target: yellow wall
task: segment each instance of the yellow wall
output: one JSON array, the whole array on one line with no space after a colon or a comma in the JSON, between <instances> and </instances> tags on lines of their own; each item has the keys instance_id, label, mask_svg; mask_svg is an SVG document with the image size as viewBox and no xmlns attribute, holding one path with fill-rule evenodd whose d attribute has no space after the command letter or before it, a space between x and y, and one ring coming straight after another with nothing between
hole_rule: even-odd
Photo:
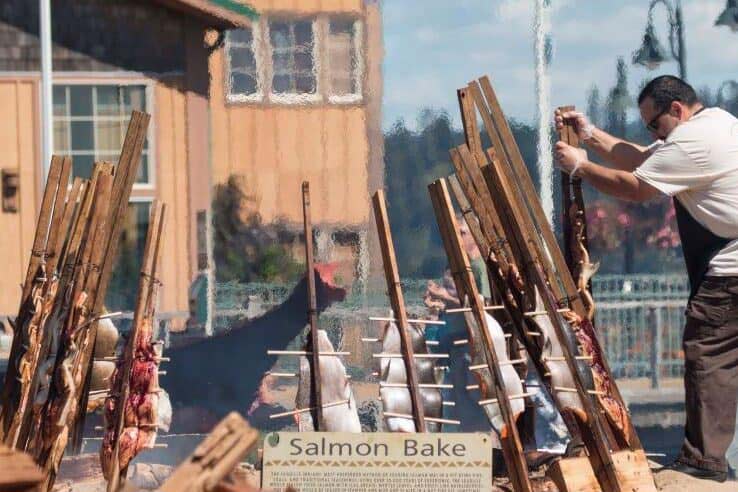
<instances>
[{"instance_id":1,"label":"yellow wall","mask_svg":"<svg viewBox=\"0 0 738 492\"><path fill-rule=\"evenodd\" d=\"M0 168L20 169L20 209L18 213L0 212L0 291L0 315L15 315L18 309L20 285L24 278L32 245L41 193L39 166L40 137L37 86L37 81L32 78L0 77L0 106L4 111L4 118L0 119ZM160 311L186 311L188 307L188 290L195 266L191 264L189 253L189 204L186 130L185 125L185 93L179 89L180 82L175 80L168 84L154 82L153 118L156 171L156 191L134 190L132 196L142 198L156 196L168 205L164 248L162 258L162 281L164 285L161 292Z\"/></svg>"},{"instance_id":2,"label":"yellow wall","mask_svg":"<svg viewBox=\"0 0 738 492\"><path fill-rule=\"evenodd\" d=\"M0 212L0 314L16 315L20 294L20 285L24 280L32 245L39 197L37 168L38 156L36 152L37 120L34 115L37 114L37 85L32 79L13 79L0 77L0 108L3 108L3 116L0 120L0 169L18 169L20 173L19 185L20 205L17 213Z\"/></svg>"},{"instance_id":3,"label":"yellow wall","mask_svg":"<svg viewBox=\"0 0 738 492\"><path fill-rule=\"evenodd\" d=\"M368 188L370 152L367 140L367 112L366 103L371 87L364 87L365 103L344 105L323 103L299 106L257 103L226 103L225 54L223 47L210 56L211 85L211 128L213 184L225 183L231 175L244 176L244 192L252 199L250 212L258 212L266 223L279 219L297 224L302 222L300 185L303 180L310 180L313 221L325 224L360 225L370 219L369 194ZM263 0L248 2L266 16L271 12L310 13L340 11L362 13L362 0Z\"/></svg>"},{"instance_id":4,"label":"yellow wall","mask_svg":"<svg viewBox=\"0 0 738 492\"><path fill-rule=\"evenodd\" d=\"M160 311L188 310L188 291L195 266L191 265L190 256L189 198L187 156L187 143L185 118L186 110L185 94L176 86L180 85L176 80L168 84L158 83L155 88L155 107L152 122L155 126L156 163L156 177L157 197L167 205L164 239L161 261L163 287L160 300Z\"/></svg>"}]
</instances>

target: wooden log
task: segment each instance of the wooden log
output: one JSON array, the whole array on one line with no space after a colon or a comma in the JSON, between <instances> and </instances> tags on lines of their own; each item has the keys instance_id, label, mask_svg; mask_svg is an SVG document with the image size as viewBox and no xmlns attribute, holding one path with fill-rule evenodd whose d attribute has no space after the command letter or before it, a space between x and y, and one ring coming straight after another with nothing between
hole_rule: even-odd
<instances>
[{"instance_id":1,"label":"wooden log","mask_svg":"<svg viewBox=\"0 0 738 492\"><path fill-rule=\"evenodd\" d=\"M386 206L384 193L381 189L376 191L372 198L375 218L382 256L387 290L394 315L398 320L397 326L400 337L400 345L405 368L411 401L413 418L417 432L426 432L426 425L425 413L418 383L419 382L412 343L408 332L409 326L396 258Z\"/></svg>"}]
</instances>

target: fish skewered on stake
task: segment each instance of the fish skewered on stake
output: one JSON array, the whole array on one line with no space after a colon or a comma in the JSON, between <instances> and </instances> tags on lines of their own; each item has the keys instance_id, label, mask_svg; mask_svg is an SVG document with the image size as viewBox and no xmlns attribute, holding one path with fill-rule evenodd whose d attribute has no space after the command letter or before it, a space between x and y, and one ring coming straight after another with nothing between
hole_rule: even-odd
<instances>
[{"instance_id":1,"label":"fish skewered on stake","mask_svg":"<svg viewBox=\"0 0 738 492\"><path fill-rule=\"evenodd\" d=\"M348 353L336 352L325 331L318 328L314 256L313 251L313 232L311 215L309 182L303 182L302 187L306 266L307 270L308 332L305 349L300 351L268 351L272 354L291 355L300 355L300 363L298 387L295 410L271 415L270 418L292 416L296 419L299 431L361 432L361 425L358 417L357 406L345 368L339 357ZM282 374L283 377L293 377L293 374Z\"/></svg>"},{"instance_id":2,"label":"fish skewered on stake","mask_svg":"<svg viewBox=\"0 0 738 492\"><path fill-rule=\"evenodd\" d=\"M518 320L516 325L537 365L541 364L542 348L557 346L561 356L552 355L546 366L564 357L565 364L541 374L568 378L571 384L551 384L566 391L551 391L555 399L567 394L576 395L577 399L568 411L577 417L593 468L597 471L602 489L607 492L629 490L629 477L641 472L635 469L617 470L614 462L619 450L637 457L642 453L642 448L634 431L625 407L602 354L602 350L586 315L586 309L572 278L551 229L546 220L522 158L488 79L484 77L468 86L481 115L494 149L487 152L484 161L475 161L468 150L460 152L467 170L483 165L481 181L493 195L508 239L513 247L517 262L526 267L522 273L529 286L522 303L535 303L535 311L545 310L546 314L538 317L529 329L539 329L539 342L535 344L525 332L525 324ZM580 367L581 362L575 358L579 349L576 344L580 345L582 352L587 358L587 367ZM592 390L586 382L592 376L597 386ZM569 307L562 317L557 309ZM567 413L566 406L560 406L562 413ZM529 295L532 288L535 297Z\"/></svg>"},{"instance_id":3,"label":"fish skewered on stake","mask_svg":"<svg viewBox=\"0 0 738 492\"><path fill-rule=\"evenodd\" d=\"M456 424L460 422L442 418L443 407L441 391L436 379L434 358L448 357L444 354L429 354L423 328L411 325L408 319L395 254L383 190L378 190L373 196L374 213L378 231L388 295L390 299L393 320L385 325L382 336L382 353L374 355L380 358L380 393L384 408L387 425L391 431L410 432L420 432L439 431L441 423ZM392 357L396 353L399 357Z\"/></svg>"},{"instance_id":4,"label":"fish skewered on stake","mask_svg":"<svg viewBox=\"0 0 738 492\"><path fill-rule=\"evenodd\" d=\"M161 359L161 345L152 344L154 316L159 283L158 276L165 212L165 206L156 200L152 208L139 283L139 290L131 332L122 356L119 360L114 374L109 397L105 401L105 433L100 453L101 463L104 475L108 481L107 490L111 492L117 491L126 476L129 463L142 449L152 448L155 442L157 428L161 425L168 427L168 422L161 422L164 411L159 404L161 390L158 383L158 369Z\"/></svg>"},{"instance_id":5,"label":"fish skewered on stake","mask_svg":"<svg viewBox=\"0 0 738 492\"><path fill-rule=\"evenodd\" d=\"M63 201L71 167L71 161L62 157L54 156L51 163L37 224L33 246L25 281L22 287L22 296L18 315L15 321L14 336L1 398L2 406L0 410L0 436L5 444L13 448L25 450L25 443L20 434L28 424L29 414L26 410L36 379L36 372L39 360L43 358L42 349L44 334L44 327L41 321L49 298L53 298L54 292L49 290L50 280L54 272L50 272L45 261L56 243L56 238L49 235L49 229L53 220L52 212L59 223L64 207Z\"/></svg>"},{"instance_id":6,"label":"fish skewered on stake","mask_svg":"<svg viewBox=\"0 0 738 492\"><path fill-rule=\"evenodd\" d=\"M461 305L471 305L472 313L466 313L466 318L473 363L485 366L473 372L479 383L479 388L483 399L480 403L498 432L501 440L503 453L513 487L516 492L533 491L515 419L525 410L520 396L525 394L518 374L511 366L507 353L507 344L500 326L483 310L483 302L476 285L472 270L458 231L458 227L445 180L441 179L429 185L429 191Z\"/></svg>"},{"instance_id":7,"label":"fish skewered on stake","mask_svg":"<svg viewBox=\"0 0 738 492\"><path fill-rule=\"evenodd\" d=\"M588 319L594 326L594 318L595 306L591 291L591 279L599 268L599 263L591 263L589 252L587 229L586 212L582 190L582 179L576 176L571 177L561 170L562 200L562 215L564 254L568 266L586 309ZM571 120L564 120L564 127L559 133L559 139L574 147L579 147L579 138ZM561 114L574 111L574 106L559 107Z\"/></svg>"}]
</instances>

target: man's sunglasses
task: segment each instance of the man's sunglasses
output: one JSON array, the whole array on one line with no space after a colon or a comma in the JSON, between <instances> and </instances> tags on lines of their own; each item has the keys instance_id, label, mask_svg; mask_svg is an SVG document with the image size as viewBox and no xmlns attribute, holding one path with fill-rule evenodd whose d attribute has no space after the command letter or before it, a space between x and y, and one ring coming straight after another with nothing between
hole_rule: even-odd
<instances>
[{"instance_id":1,"label":"man's sunglasses","mask_svg":"<svg viewBox=\"0 0 738 492\"><path fill-rule=\"evenodd\" d=\"M659 122L658 120L665 114L670 111L671 105L671 101L664 110L663 110L650 121L646 126L647 129L653 132L657 132L660 126Z\"/></svg>"}]
</instances>

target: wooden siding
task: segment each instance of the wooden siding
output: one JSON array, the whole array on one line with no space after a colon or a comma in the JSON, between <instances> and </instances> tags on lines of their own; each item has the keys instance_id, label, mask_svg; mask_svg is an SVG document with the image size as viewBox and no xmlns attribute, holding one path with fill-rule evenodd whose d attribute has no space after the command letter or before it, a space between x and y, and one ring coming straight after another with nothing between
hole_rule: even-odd
<instances>
[{"instance_id":1,"label":"wooden siding","mask_svg":"<svg viewBox=\"0 0 738 492\"><path fill-rule=\"evenodd\" d=\"M37 171L38 165L38 155L35 151L38 131L36 115L38 111L37 102L38 92L34 80L0 79L0 105L3 109L3 117L0 121L0 169L18 169L20 177L19 182L20 205L17 213L0 212L0 256L2 263L0 270L0 314L16 315L20 296L20 285L24 278L31 250L37 212L39 175Z\"/></svg>"},{"instance_id":2,"label":"wooden siding","mask_svg":"<svg viewBox=\"0 0 738 492\"><path fill-rule=\"evenodd\" d=\"M39 172L40 130L38 126L37 81L32 78L25 79L0 77L0 105L5 111L4 118L0 119L0 168L20 169L20 208L18 213L0 212L0 255L2 262L0 269L0 315L14 315L18 308L20 292L19 285L24 277L32 244L40 195L41 177ZM153 118L156 173L156 195L168 205L167 223L162 261L162 280L164 285L160 301L160 311L188 310L188 291L195 267L190 260L189 198L187 156L187 138L185 125L186 99L178 81L168 83L154 82ZM152 197L151 190L134 190L133 196L142 199ZM111 81L107 79L96 81L102 83ZM96 83L93 78L88 83Z\"/></svg>"},{"instance_id":3,"label":"wooden siding","mask_svg":"<svg viewBox=\"0 0 738 492\"><path fill-rule=\"evenodd\" d=\"M157 197L167 204L166 223L164 234L164 246L161 260L163 289L160 301L160 311L188 310L188 292L195 266L190 261L190 244L189 197L186 126L185 122L186 106L186 95L178 86L178 81L172 81L167 84L159 83L155 86L154 117L152 121L155 127Z\"/></svg>"},{"instance_id":4,"label":"wooden siding","mask_svg":"<svg viewBox=\"0 0 738 492\"><path fill-rule=\"evenodd\" d=\"M369 217L369 197L367 188L369 151L367 141L367 112L365 107L357 105L328 105L302 106L225 103L224 54L222 49L212 55L210 60L211 84L211 128L213 184L225 183L231 175L243 176L246 194L253 200L251 211L258 212L266 223L281 219L294 224L302 221L299 188L301 180L310 180L314 219L323 223L357 225L364 223Z\"/></svg>"}]
</instances>

